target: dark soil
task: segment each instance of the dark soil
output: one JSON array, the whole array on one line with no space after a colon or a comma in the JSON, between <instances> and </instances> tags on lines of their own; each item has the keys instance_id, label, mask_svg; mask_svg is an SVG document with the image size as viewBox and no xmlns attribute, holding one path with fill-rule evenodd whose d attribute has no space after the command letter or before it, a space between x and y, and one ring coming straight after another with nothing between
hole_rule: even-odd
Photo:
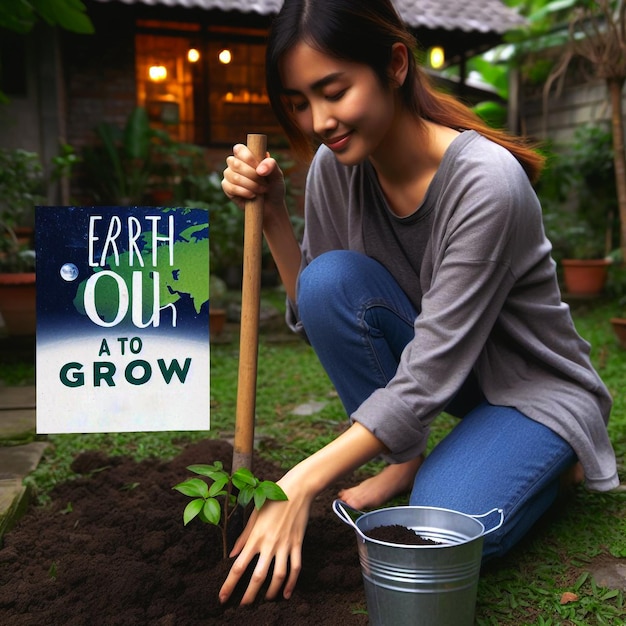
<instances>
[{"instance_id":1,"label":"dark soil","mask_svg":"<svg viewBox=\"0 0 626 626\"><path fill-rule=\"evenodd\" d=\"M321 494L313 506L303 549L303 570L291 600L258 601L250 607L238 607L244 588L225 607L218 603L218 592L232 561L222 561L221 535L217 529L195 520L184 528L181 515L188 499L171 487L192 475L185 469L188 465L222 460L228 470L232 457L232 447L223 441L207 440L190 446L171 462L147 461L139 463L123 458L107 458L97 453L86 453L76 458L73 469L83 476L55 488L50 506L30 509L15 528L6 535L0 554L0 623L15 626L209 626L213 624L278 625L367 625L364 591L354 532L337 518L330 507L340 485ZM278 480L283 471L256 457L253 463L254 474L265 480Z\"/></svg>"},{"instance_id":2,"label":"dark soil","mask_svg":"<svg viewBox=\"0 0 626 626\"><path fill-rule=\"evenodd\" d=\"M377 526L363 533L373 539L386 542L407 545L441 545L441 542L436 541L427 537L423 537L414 531L402 525L388 525L384 526Z\"/></svg>"}]
</instances>

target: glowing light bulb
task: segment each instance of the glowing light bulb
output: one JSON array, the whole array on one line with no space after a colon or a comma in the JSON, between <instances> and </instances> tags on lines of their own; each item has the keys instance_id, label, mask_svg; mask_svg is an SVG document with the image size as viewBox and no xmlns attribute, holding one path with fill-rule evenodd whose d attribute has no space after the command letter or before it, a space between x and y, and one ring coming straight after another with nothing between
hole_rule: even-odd
<instances>
[{"instance_id":1,"label":"glowing light bulb","mask_svg":"<svg viewBox=\"0 0 626 626\"><path fill-rule=\"evenodd\" d=\"M431 48L429 52L429 58L430 66L435 69L439 69L444 65L445 61L445 55L444 50L441 46L436 46Z\"/></svg>"},{"instance_id":2,"label":"glowing light bulb","mask_svg":"<svg viewBox=\"0 0 626 626\"><path fill-rule=\"evenodd\" d=\"M155 82L159 82L164 81L167 77L167 70L165 66L159 65L155 65L150 67L148 72L151 80Z\"/></svg>"},{"instance_id":3,"label":"glowing light bulb","mask_svg":"<svg viewBox=\"0 0 626 626\"><path fill-rule=\"evenodd\" d=\"M219 52L218 57L219 61L223 64L229 64L232 60L232 54L230 50L228 49L224 49Z\"/></svg>"},{"instance_id":4,"label":"glowing light bulb","mask_svg":"<svg viewBox=\"0 0 626 626\"><path fill-rule=\"evenodd\" d=\"M187 55L188 61L192 63L196 63L199 59L200 58L200 54L198 50L194 48L190 48L188 51Z\"/></svg>"}]
</instances>

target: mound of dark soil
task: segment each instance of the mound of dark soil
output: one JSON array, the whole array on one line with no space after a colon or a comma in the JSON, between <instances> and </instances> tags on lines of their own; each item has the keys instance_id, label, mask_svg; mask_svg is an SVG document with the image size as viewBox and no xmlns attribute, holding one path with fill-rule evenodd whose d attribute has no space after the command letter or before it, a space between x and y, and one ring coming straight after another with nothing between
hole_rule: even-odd
<instances>
[{"instance_id":1,"label":"mound of dark soil","mask_svg":"<svg viewBox=\"0 0 626 626\"><path fill-rule=\"evenodd\" d=\"M222 560L220 531L195 520L185 528L182 522L182 511L188 499L171 488L191 475L185 466L222 460L228 470L232 457L232 447L223 441L208 440L190 446L171 462L147 461L139 463L123 458L108 458L96 453L85 453L76 459L73 468L84 476L55 488L51 506L31 509L5 538L0 554L0 623L15 626L209 626L213 624L280 625L367 624L364 593L354 533L334 515L330 506L340 485L320 495L313 507L303 549L303 571L291 600L258 601L250 607L237 606L244 589L224 607L218 603L218 592L231 564ZM252 468L260 479L277 480L283 471L256 457Z\"/></svg>"}]
</instances>

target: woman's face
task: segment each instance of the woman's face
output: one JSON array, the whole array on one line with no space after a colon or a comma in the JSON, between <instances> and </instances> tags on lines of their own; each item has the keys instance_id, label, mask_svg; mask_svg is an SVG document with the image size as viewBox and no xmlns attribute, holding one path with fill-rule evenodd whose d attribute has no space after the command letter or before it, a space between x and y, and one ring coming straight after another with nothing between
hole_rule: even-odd
<instances>
[{"instance_id":1,"label":"woman's face","mask_svg":"<svg viewBox=\"0 0 626 626\"><path fill-rule=\"evenodd\" d=\"M323 142L332 150L339 161L347 165L359 163L376 152L381 146L393 120L396 107L394 94L396 90L384 88L370 66L337 59L328 56L303 43L299 43L285 56L281 65L281 72L287 106L292 112L296 123L304 133Z\"/></svg>"}]
</instances>

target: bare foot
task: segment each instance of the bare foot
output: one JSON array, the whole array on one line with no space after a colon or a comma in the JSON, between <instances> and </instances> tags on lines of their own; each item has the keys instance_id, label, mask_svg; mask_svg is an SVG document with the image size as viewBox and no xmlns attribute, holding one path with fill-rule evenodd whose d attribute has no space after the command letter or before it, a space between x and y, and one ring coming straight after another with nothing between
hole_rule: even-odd
<instances>
[{"instance_id":1,"label":"bare foot","mask_svg":"<svg viewBox=\"0 0 626 626\"><path fill-rule=\"evenodd\" d=\"M425 459L421 455L404 463L388 465L378 474L367 479L355 486L339 492L339 497L350 506L356 509L374 508L383 505L395 496L405 493L411 490L417 471Z\"/></svg>"},{"instance_id":2,"label":"bare foot","mask_svg":"<svg viewBox=\"0 0 626 626\"><path fill-rule=\"evenodd\" d=\"M584 471L581 463L577 462L567 470L561 474L560 481L560 492L563 493L569 491L584 481Z\"/></svg>"}]
</instances>

